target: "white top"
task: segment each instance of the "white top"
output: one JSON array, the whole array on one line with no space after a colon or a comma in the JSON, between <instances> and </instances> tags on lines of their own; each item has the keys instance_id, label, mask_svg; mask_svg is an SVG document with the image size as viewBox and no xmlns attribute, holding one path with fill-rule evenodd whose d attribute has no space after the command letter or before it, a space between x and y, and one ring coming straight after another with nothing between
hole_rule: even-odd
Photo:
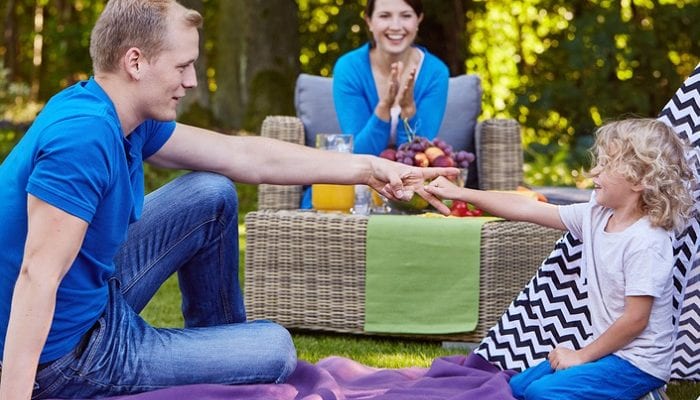
<instances>
[{"instance_id":1,"label":"white top","mask_svg":"<svg viewBox=\"0 0 700 400\"><path fill-rule=\"evenodd\" d=\"M401 107L395 104L390 110L390 114L391 118L390 123L391 123L390 134L390 145L396 144L397 128L400 118ZM418 49L420 55L420 59L418 64L416 68L416 74L414 78L414 83L417 79L422 66L425 55L422 50ZM416 129L416 127L413 128Z\"/></svg>"},{"instance_id":2,"label":"white top","mask_svg":"<svg viewBox=\"0 0 700 400\"><path fill-rule=\"evenodd\" d=\"M643 217L621 232L610 233L605 231L605 227L613 211L596 203L593 197L590 202L559 206L560 218L571 234L583 242L583 263L587 280L589 308L593 334L590 340L596 339L612 325L623 313L625 296L645 295L655 297L648 324L639 336L614 354L630 362L639 369L664 381L669 381L676 333L672 318L674 314L672 304L673 294L672 285L673 251L670 233L664 229L652 227L647 217Z\"/></svg>"}]
</instances>

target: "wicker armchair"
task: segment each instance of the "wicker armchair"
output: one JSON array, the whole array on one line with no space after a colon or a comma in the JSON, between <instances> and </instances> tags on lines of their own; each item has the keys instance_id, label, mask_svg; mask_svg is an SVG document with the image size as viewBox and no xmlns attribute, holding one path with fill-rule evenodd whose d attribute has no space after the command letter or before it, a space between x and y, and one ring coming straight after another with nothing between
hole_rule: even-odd
<instances>
[{"instance_id":1,"label":"wicker armchair","mask_svg":"<svg viewBox=\"0 0 700 400\"><path fill-rule=\"evenodd\" d=\"M259 211L250 213L246 217L247 240L245 286L245 296L249 316L253 319L262 318L274 320L289 328L322 330L340 332L363 333L364 316L365 238L368 217L362 216L298 211L301 192L301 186L259 185ZM563 232L524 222L497 221L486 223L482 228L481 251L479 321L475 331L454 335L429 335L422 338L476 342L481 340L533 274ZM508 190L516 188L522 181L522 154L519 125L513 120L493 119L482 122L475 134L479 186L483 189ZM304 144L304 126L299 118L284 116L269 116L262 123L261 135L297 143Z\"/></svg>"}]
</instances>

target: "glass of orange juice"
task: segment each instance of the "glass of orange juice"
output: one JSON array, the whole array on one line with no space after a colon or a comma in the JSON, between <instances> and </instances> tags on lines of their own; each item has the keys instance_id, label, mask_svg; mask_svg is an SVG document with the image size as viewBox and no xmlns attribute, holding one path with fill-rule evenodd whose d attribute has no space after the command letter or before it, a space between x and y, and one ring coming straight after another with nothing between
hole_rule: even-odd
<instances>
[{"instance_id":1,"label":"glass of orange juice","mask_svg":"<svg viewBox=\"0 0 700 400\"><path fill-rule=\"evenodd\" d=\"M318 184L312 184L312 205L314 209L321 211L337 211L349 213L354 204L355 192L354 185ZM316 139L316 147L325 150L352 153L353 149L353 136L349 134L317 134Z\"/></svg>"},{"instance_id":2,"label":"glass of orange juice","mask_svg":"<svg viewBox=\"0 0 700 400\"><path fill-rule=\"evenodd\" d=\"M354 185L320 184L312 184L312 205L314 209L321 211L340 211L348 214L354 205L355 192Z\"/></svg>"}]
</instances>

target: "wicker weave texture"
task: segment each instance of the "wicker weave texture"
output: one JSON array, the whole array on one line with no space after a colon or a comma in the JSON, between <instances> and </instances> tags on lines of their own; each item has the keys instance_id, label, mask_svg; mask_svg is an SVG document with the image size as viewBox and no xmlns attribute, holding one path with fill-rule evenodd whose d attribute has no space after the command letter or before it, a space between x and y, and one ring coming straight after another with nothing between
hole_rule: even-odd
<instances>
[{"instance_id":1,"label":"wicker weave texture","mask_svg":"<svg viewBox=\"0 0 700 400\"><path fill-rule=\"evenodd\" d=\"M362 216L295 211L266 211L250 212L246 218L247 240L245 282L245 298L249 316L253 319L271 319L289 328L358 333L363 333L365 288L365 242L368 217ZM524 286L562 232L523 222L497 221L485 224L482 229L481 249L479 321L475 332L453 335L427 335L419 337L441 340L479 341L496 322L515 296Z\"/></svg>"},{"instance_id":2,"label":"wicker weave texture","mask_svg":"<svg viewBox=\"0 0 700 400\"><path fill-rule=\"evenodd\" d=\"M291 116L269 116L264 119L261 128L261 136L273 138L297 144L304 144L304 126L299 118Z\"/></svg>"},{"instance_id":3,"label":"wicker weave texture","mask_svg":"<svg viewBox=\"0 0 700 400\"><path fill-rule=\"evenodd\" d=\"M279 185L261 184L258 188L258 209L286 210L298 209L300 203L302 192L302 187L297 185ZM304 144L304 128L300 118L289 116L269 116L264 119L261 128L261 136L277 139L297 144Z\"/></svg>"},{"instance_id":4,"label":"wicker weave texture","mask_svg":"<svg viewBox=\"0 0 700 400\"><path fill-rule=\"evenodd\" d=\"M514 190L522 183L523 175L523 152L521 142L520 125L513 119L491 119L483 122L476 139L478 176L479 187L484 190Z\"/></svg>"},{"instance_id":5,"label":"wicker weave texture","mask_svg":"<svg viewBox=\"0 0 700 400\"><path fill-rule=\"evenodd\" d=\"M296 185L280 185L260 184L258 187L258 209L275 210L291 210L298 209L300 204L302 193L302 186Z\"/></svg>"},{"instance_id":6,"label":"wicker weave texture","mask_svg":"<svg viewBox=\"0 0 700 400\"><path fill-rule=\"evenodd\" d=\"M342 332L356 332L362 329L364 318L364 283L366 216L361 216L295 211L262 211L247 213L246 220L245 299L249 317L253 319L270 319L290 328L318 329Z\"/></svg>"}]
</instances>

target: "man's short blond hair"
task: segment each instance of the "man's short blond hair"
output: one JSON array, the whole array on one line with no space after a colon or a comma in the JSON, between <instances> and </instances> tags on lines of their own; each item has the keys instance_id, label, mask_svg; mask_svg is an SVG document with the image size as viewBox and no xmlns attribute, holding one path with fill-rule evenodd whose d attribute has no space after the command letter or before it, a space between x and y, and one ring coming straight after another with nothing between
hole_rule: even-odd
<instances>
[{"instance_id":1,"label":"man's short blond hair","mask_svg":"<svg viewBox=\"0 0 700 400\"><path fill-rule=\"evenodd\" d=\"M186 26L199 28L202 24L202 16L196 11L185 8L174 0L109 0L91 32L90 49L94 72L114 72L117 68L119 60L129 48L135 47L140 49L148 61L156 58L166 46L165 40L170 12L172 7L178 7L183 9L184 22Z\"/></svg>"}]
</instances>

